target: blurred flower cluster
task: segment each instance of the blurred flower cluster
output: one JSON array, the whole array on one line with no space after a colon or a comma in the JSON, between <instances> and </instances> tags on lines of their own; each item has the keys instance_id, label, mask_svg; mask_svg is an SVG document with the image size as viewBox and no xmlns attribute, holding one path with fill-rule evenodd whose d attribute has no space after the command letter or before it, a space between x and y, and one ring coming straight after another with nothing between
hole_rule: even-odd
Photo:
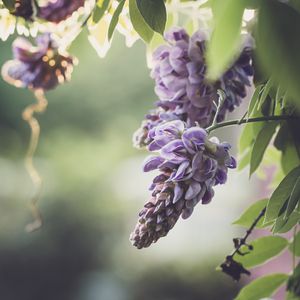
<instances>
[{"instance_id":1,"label":"blurred flower cluster","mask_svg":"<svg viewBox=\"0 0 300 300\"><path fill-rule=\"evenodd\" d=\"M36 39L37 46L33 46L29 41L24 38L20 37L15 40L13 44L13 48L14 60L6 62L2 68L2 77L8 82L18 87L24 87L32 89L37 89L48 90L56 87L58 84L70 79L73 68L74 59L66 53L59 52L58 48L54 41L51 38L50 34L39 35Z\"/></svg>"},{"instance_id":2,"label":"blurred flower cluster","mask_svg":"<svg viewBox=\"0 0 300 300\"><path fill-rule=\"evenodd\" d=\"M45 1L21 1L17 0L11 8L6 7L0 1L0 39L5 40L17 29L17 33L35 37L35 47L28 38L19 37L14 41L12 46L14 59L5 63L2 69L2 77L9 83L19 87L47 90L55 88L59 84L70 79L74 63L77 61L64 50L77 33L72 33L72 28L77 22L79 17L86 15L91 11L91 5L92 1L69 1L65 0Z\"/></svg>"}]
</instances>

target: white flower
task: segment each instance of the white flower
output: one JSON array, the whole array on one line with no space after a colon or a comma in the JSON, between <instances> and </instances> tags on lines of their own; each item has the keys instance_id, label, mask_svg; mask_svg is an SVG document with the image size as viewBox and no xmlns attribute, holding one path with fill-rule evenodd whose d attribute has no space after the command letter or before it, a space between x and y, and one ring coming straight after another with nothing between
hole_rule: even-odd
<instances>
[{"instance_id":1,"label":"white flower","mask_svg":"<svg viewBox=\"0 0 300 300\"><path fill-rule=\"evenodd\" d=\"M14 32L16 25L16 18L12 15L9 12L6 8L2 8L4 9L0 9L0 39L4 41L6 41L9 36L14 33Z\"/></svg>"},{"instance_id":2,"label":"white flower","mask_svg":"<svg viewBox=\"0 0 300 300\"><path fill-rule=\"evenodd\" d=\"M113 15L119 3L118 1L113 1L109 9L98 23L94 24L92 20L88 23L89 35L88 39L96 51L98 55L102 58L106 55L111 45L111 41L108 40L108 29ZM127 47L131 47L139 38L139 36L132 26L129 16L128 2L127 1L119 17L119 21L115 29L125 37L125 42Z\"/></svg>"}]
</instances>

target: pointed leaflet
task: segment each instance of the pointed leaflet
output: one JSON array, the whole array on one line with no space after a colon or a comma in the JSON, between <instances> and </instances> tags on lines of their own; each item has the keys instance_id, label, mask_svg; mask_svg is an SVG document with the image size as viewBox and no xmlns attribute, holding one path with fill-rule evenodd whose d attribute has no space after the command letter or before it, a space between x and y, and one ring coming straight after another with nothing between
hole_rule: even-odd
<instances>
[{"instance_id":1,"label":"pointed leaflet","mask_svg":"<svg viewBox=\"0 0 300 300\"><path fill-rule=\"evenodd\" d=\"M294 186L296 182L300 175L300 166L294 169L283 179L279 185L275 190L272 195L268 203L265 218L265 222L273 221L274 220L280 215L280 211L283 215L284 211L281 212L281 209L290 196L292 192Z\"/></svg>"},{"instance_id":2,"label":"pointed leaflet","mask_svg":"<svg viewBox=\"0 0 300 300\"><path fill-rule=\"evenodd\" d=\"M297 205L300 199L300 176L299 176L294 186L290 197L288 203L286 212L284 218L288 218L291 214Z\"/></svg>"},{"instance_id":3,"label":"pointed leaflet","mask_svg":"<svg viewBox=\"0 0 300 300\"><path fill-rule=\"evenodd\" d=\"M287 285L287 291L291 292L288 299L292 299L294 300L299 299L300 293L300 264L299 262L295 269L294 267L293 274L289 277ZM299 297L296 297L297 296Z\"/></svg>"},{"instance_id":4,"label":"pointed leaflet","mask_svg":"<svg viewBox=\"0 0 300 300\"><path fill-rule=\"evenodd\" d=\"M104 15L105 11L107 10L110 3L110 0L98 0L93 13L93 22L95 23L99 22Z\"/></svg>"},{"instance_id":5,"label":"pointed leaflet","mask_svg":"<svg viewBox=\"0 0 300 300\"><path fill-rule=\"evenodd\" d=\"M239 171L243 170L250 162L251 154L251 150L253 149L248 150L241 158L238 158L238 162L237 169Z\"/></svg>"},{"instance_id":6,"label":"pointed leaflet","mask_svg":"<svg viewBox=\"0 0 300 300\"><path fill-rule=\"evenodd\" d=\"M289 247L289 250L296 256L300 256L300 232L298 232L293 239Z\"/></svg>"},{"instance_id":7,"label":"pointed leaflet","mask_svg":"<svg viewBox=\"0 0 300 300\"><path fill-rule=\"evenodd\" d=\"M277 236L267 236L256 239L249 244L253 246L253 250L247 254L243 256L235 256L235 260L243 265L246 269L254 267L262 264L273 258L279 254L288 246L288 242L285 238ZM241 252L247 252L249 247L244 246L241 248Z\"/></svg>"},{"instance_id":8,"label":"pointed leaflet","mask_svg":"<svg viewBox=\"0 0 300 300\"><path fill-rule=\"evenodd\" d=\"M6 8L11 11L14 11L15 7L15 4L16 0L2 0L3 3Z\"/></svg>"},{"instance_id":9,"label":"pointed leaflet","mask_svg":"<svg viewBox=\"0 0 300 300\"><path fill-rule=\"evenodd\" d=\"M138 8L136 0L129 0L129 11L131 22L135 30L146 43L150 42L153 36L154 32L145 21Z\"/></svg>"},{"instance_id":10,"label":"pointed leaflet","mask_svg":"<svg viewBox=\"0 0 300 300\"><path fill-rule=\"evenodd\" d=\"M283 274L277 273L279 274L274 274L263 277L261 277L253 281L242 289L238 295L234 300L256 300L272 296L277 289L285 282L286 282L288 278L288 274Z\"/></svg>"},{"instance_id":11,"label":"pointed leaflet","mask_svg":"<svg viewBox=\"0 0 300 300\"><path fill-rule=\"evenodd\" d=\"M113 15L109 26L108 33L108 40L110 40L116 27L119 20L119 17L123 9L125 2L125 0L121 0L123 1L120 1Z\"/></svg>"},{"instance_id":12,"label":"pointed leaflet","mask_svg":"<svg viewBox=\"0 0 300 300\"><path fill-rule=\"evenodd\" d=\"M300 90L299 80L300 74L300 39L295 37L300 37L300 13L289 5L280 1L261 1L259 10L258 11L258 23L256 33L257 50L260 61L265 70L269 75L274 76L274 80L293 95L296 100L294 102L300 105L299 96ZM284 63L282 60L284 57Z\"/></svg>"},{"instance_id":13,"label":"pointed leaflet","mask_svg":"<svg viewBox=\"0 0 300 300\"><path fill-rule=\"evenodd\" d=\"M264 103L266 101L267 97L268 96L271 89L274 84L273 80L272 79L271 77L266 83L263 88L261 96L259 100L258 106L259 110Z\"/></svg>"},{"instance_id":14,"label":"pointed leaflet","mask_svg":"<svg viewBox=\"0 0 300 300\"><path fill-rule=\"evenodd\" d=\"M151 29L158 33L163 34L163 33L165 29L167 17L166 8L164 2L164 0L136 0L137 6L140 12L144 19Z\"/></svg>"},{"instance_id":15,"label":"pointed leaflet","mask_svg":"<svg viewBox=\"0 0 300 300\"><path fill-rule=\"evenodd\" d=\"M268 200L269 199L263 199L258 201L257 201L245 210L238 220L234 221L233 224L242 226L247 228L251 226L262 210L266 207ZM262 219L257 223L256 228L262 228L264 227L263 223L263 219Z\"/></svg>"},{"instance_id":16,"label":"pointed leaflet","mask_svg":"<svg viewBox=\"0 0 300 300\"><path fill-rule=\"evenodd\" d=\"M264 122L257 122L253 123L250 123L246 124L244 128L240 137L239 144L239 153L242 154L247 148L252 147L257 136L260 131L264 125ZM256 117L269 116L272 111L271 108L272 100L271 102L268 96L267 98L262 105L261 109L256 109L252 110L251 118L252 117Z\"/></svg>"},{"instance_id":17,"label":"pointed leaflet","mask_svg":"<svg viewBox=\"0 0 300 300\"><path fill-rule=\"evenodd\" d=\"M252 114L255 108L257 107L259 100L260 93L263 86L264 85L258 85L255 90L251 99L248 109L248 114L247 112L248 118L251 117Z\"/></svg>"},{"instance_id":18,"label":"pointed leaflet","mask_svg":"<svg viewBox=\"0 0 300 300\"><path fill-rule=\"evenodd\" d=\"M268 146L277 126L277 122L268 122L264 124L264 125L258 134L258 135L254 143L251 155L250 164L250 176L252 175L259 166L263 158L264 153L267 147Z\"/></svg>"},{"instance_id":19,"label":"pointed leaflet","mask_svg":"<svg viewBox=\"0 0 300 300\"><path fill-rule=\"evenodd\" d=\"M289 218L284 219L284 215L283 214L279 217L277 218L275 223L272 229L272 231L274 234L279 233L285 233L291 230L300 220L300 213L296 211L293 211L289 217Z\"/></svg>"},{"instance_id":20,"label":"pointed leaflet","mask_svg":"<svg viewBox=\"0 0 300 300\"><path fill-rule=\"evenodd\" d=\"M239 51L242 18L245 7L244 1L238 0L222 0L214 3L214 30L210 41L208 45L207 57L208 67L208 78L215 80L228 68L230 64Z\"/></svg>"},{"instance_id":21,"label":"pointed leaflet","mask_svg":"<svg viewBox=\"0 0 300 300\"><path fill-rule=\"evenodd\" d=\"M300 165L300 133L298 129L298 120L289 120L282 123L274 142L274 146L282 152L282 156L281 163L283 170L286 174L290 172L295 166Z\"/></svg>"}]
</instances>

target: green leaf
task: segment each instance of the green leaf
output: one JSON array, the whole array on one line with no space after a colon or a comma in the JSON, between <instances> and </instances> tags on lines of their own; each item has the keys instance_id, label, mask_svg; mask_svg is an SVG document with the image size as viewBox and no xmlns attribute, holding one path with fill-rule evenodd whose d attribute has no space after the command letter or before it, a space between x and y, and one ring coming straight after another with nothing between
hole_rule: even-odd
<instances>
[{"instance_id":1,"label":"green leaf","mask_svg":"<svg viewBox=\"0 0 300 300\"><path fill-rule=\"evenodd\" d=\"M266 72L267 73L274 78L274 80L284 88L299 101L300 87L299 83L300 73L300 38L296 38L300 36L300 13L287 4L279 1L261 1L258 17L258 22L256 34L257 50L260 61ZM279 63L284 59L284 63Z\"/></svg>"},{"instance_id":2,"label":"green leaf","mask_svg":"<svg viewBox=\"0 0 300 300\"><path fill-rule=\"evenodd\" d=\"M253 246L253 250L247 254L243 256L236 256L235 259L236 261L241 263L246 269L254 267L262 264L281 253L288 245L288 241L285 238L277 236L267 236L254 240L249 244ZM247 252L248 250L247 246L241 247L241 252Z\"/></svg>"},{"instance_id":3,"label":"green leaf","mask_svg":"<svg viewBox=\"0 0 300 300\"><path fill-rule=\"evenodd\" d=\"M235 299L236 300L260 300L263 298L272 296L275 292L283 283L287 281L289 275L277 273L279 274L274 274L263 277L261 277L253 281L242 289L238 295Z\"/></svg>"},{"instance_id":4,"label":"green leaf","mask_svg":"<svg viewBox=\"0 0 300 300\"><path fill-rule=\"evenodd\" d=\"M275 220L279 215L281 211L281 209L284 205L287 200L290 196L292 192L292 190L296 182L296 181L300 175L300 167L298 167L294 169L283 179L279 185L275 190L272 195L268 203L265 218L265 222L267 222Z\"/></svg>"},{"instance_id":5,"label":"green leaf","mask_svg":"<svg viewBox=\"0 0 300 300\"><path fill-rule=\"evenodd\" d=\"M284 218L288 218L294 210L298 203L300 199L300 177L298 177L294 186L290 197L288 201L287 208Z\"/></svg>"},{"instance_id":6,"label":"green leaf","mask_svg":"<svg viewBox=\"0 0 300 300\"><path fill-rule=\"evenodd\" d=\"M122 0L118 5L113 15L109 26L108 33L108 40L110 40L117 25L119 20L119 17L122 11L126 0Z\"/></svg>"},{"instance_id":7,"label":"green leaf","mask_svg":"<svg viewBox=\"0 0 300 300\"><path fill-rule=\"evenodd\" d=\"M10 11L14 11L15 9L15 4L16 0L2 0L3 3L6 8Z\"/></svg>"},{"instance_id":8,"label":"green leaf","mask_svg":"<svg viewBox=\"0 0 300 300\"><path fill-rule=\"evenodd\" d=\"M281 162L282 168L286 175L287 174L295 167L295 166L300 165L300 160L297 149L294 143L292 142L288 142L283 152L282 153Z\"/></svg>"},{"instance_id":9,"label":"green leaf","mask_svg":"<svg viewBox=\"0 0 300 300\"><path fill-rule=\"evenodd\" d=\"M250 123L246 124L244 128L240 137L239 144L239 153L242 154L245 150L253 145L256 138L258 134L261 130L264 125L264 122L257 122L255 123ZM269 108L270 104L269 101L265 101L262 106L260 110L254 109L252 113L251 117L258 117L267 116L270 110ZM263 112L264 110L265 114Z\"/></svg>"},{"instance_id":10,"label":"green leaf","mask_svg":"<svg viewBox=\"0 0 300 300\"><path fill-rule=\"evenodd\" d=\"M296 121L289 121L282 122L281 126L278 132L274 142L275 147L282 152L281 163L283 171L287 174L292 170L295 166L300 165L300 135Z\"/></svg>"},{"instance_id":11,"label":"green leaf","mask_svg":"<svg viewBox=\"0 0 300 300\"><path fill-rule=\"evenodd\" d=\"M232 62L234 58L238 53L240 44L242 18L245 7L244 1L238 0L222 0L215 3L216 7L215 10L216 12L214 17L215 21L214 28L211 39L208 45L207 55L208 69L208 78L212 80L216 80L229 66Z\"/></svg>"},{"instance_id":12,"label":"green leaf","mask_svg":"<svg viewBox=\"0 0 300 300\"><path fill-rule=\"evenodd\" d=\"M290 218L285 219L283 214L279 217L277 218L275 223L272 229L273 234L278 233L285 233L291 230L300 220L300 213L296 211L295 211L288 217Z\"/></svg>"},{"instance_id":13,"label":"green leaf","mask_svg":"<svg viewBox=\"0 0 300 300\"><path fill-rule=\"evenodd\" d=\"M264 104L266 100L268 95L269 95L271 89L274 84L273 80L272 79L271 77L264 86L264 88L263 88L261 96L259 100L258 108L259 108Z\"/></svg>"},{"instance_id":14,"label":"green leaf","mask_svg":"<svg viewBox=\"0 0 300 300\"><path fill-rule=\"evenodd\" d=\"M264 153L267 147L268 146L278 124L275 122L266 122L258 134L258 135L254 143L250 161L250 176L252 175L259 166L263 158Z\"/></svg>"},{"instance_id":15,"label":"green leaf","mask_svg":"<svg viewBox=\"0 0 300 300\"><path fill-rule=\"evenodd\" d=\"M293 6L292 7L300 12L300 4L299 0L289 0L289 5Z\"/></svg>"},{"instance_id":16,"label":"green leaf","mask_svg":"<svg viewBox=\"0 0 300 300\"><path fill-rule=\"evenodd\" d=\"M300 256L300 232L298 232L293 239L293 240L290 245L289 248L290 251L296 256Z\"/></svg>"},{"instance_id":17,"label":"green leaf","mask_svg":"<svg viewBox=\"0 0 300 300\"><path fill-rule=\"evenodd\" d=\"M257 86L254 92L249 105L248 110L248 116L249 118L252 114L255 108L257 107L260 93L263 86L264 85L260 85L258 86Z\"/></svg>"},{"instance_id":18,"label":"green leaf","mask_svg":"<svg viewBox=\"0 0 300 300\"><path fill-rule=\"evenodd\" d=\"M298 295L299 297L300 289L300 266L299 262L295 269L294 267L293 273L289 278L287 284L287 291L291 293L290 298L288 299L295 299L295 295ZM291 296L294 295L294 298L292 297Z\"/></svg>"},{"instance_id":19,"label":"green leaf","mask_svg":"<svg viewBox=\"0 0 300 300\"><path fill-rule=\"evenodd\" d=\"M245 210L239 219L233 222L233 224L242 226L247 228L251 226L254 221L258 216L263 209L267 205L268 199L263 199L258 201L257 201L251 205ZM261 219L256 226L256 228L262 228L264 227L263 223L263 219Z\"/></svg>"},{"instance_id":20,"label":"green leaf","mask_svg":"<svg viewBox=\"0 0 300 300\"><path fill-rule=\"evenodd\" d=\"M110 0L98 0L95 8L93 14L93 22L96 23L100 21L104 15L105 11L107 10L110 3Z\"/></svg>"},{"instance_id":21,"label":"green leaf","mask_svg":"<svg viewBox=\"0 0 300 300\"><path fill-rule=\"evenodd\" d=\"M246 152L247 153L243 155L238 161L237 167L238 171L240 171L244 169L250 162L251 154L251 150L250 150Z\"/></svg>"},{"instance_id":22,"label":"green leaf","mask_svg":"<svg viewBox=\"0 0 300 300\"><path fill-rule=\"evenodd\" d=\"M129 13L132 24L135 30L146 43L150 42L153 36L154 32L145 21L138 8L136 0L129 0Z\"/></svg>"},{"instance_id":23,"label":"green leaf","mask_svg":"<svg viewBox=\"0 0 300 300\"><path fill-rule=\"evenodd\" d=\"M245 125L242 132L240 136L239 143L239 153L241 154L254 143L254 141L253 128L251 123Z\"/></svg>"},{"instance_id":24,"label":"green leaf","mask_svg":"<svg viewBox=\"0 0 300 300\"><path fill-rule=\"evenodd\" d=\"M137 6L140 12L144 19L151 29L158 33L163 34L165 29L167 17L166 8L164 2L164 0L136 0Z\"/></svg>"}]
</instances>

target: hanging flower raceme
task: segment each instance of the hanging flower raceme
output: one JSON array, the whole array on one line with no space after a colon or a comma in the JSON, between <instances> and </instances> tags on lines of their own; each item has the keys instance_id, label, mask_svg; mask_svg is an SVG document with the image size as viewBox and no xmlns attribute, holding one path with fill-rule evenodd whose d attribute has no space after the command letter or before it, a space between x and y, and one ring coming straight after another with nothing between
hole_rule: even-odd
<instances>
[{"instance_id":1,"label":"hanging flower raceme","mask_svg":"<svg viewBox=\"0 0 300 300\"><path fill-rule=\"evenodd\" d=\"M45 35L38 36L36 40L36 46L33 46L26 38L17 38L13 44L13 49L14 59L5 63L2 69L2 77L8 82L18 87L26 87L32 89L38 89L47 90L55 88L59 84L70 79L73 68L74 60L69 54L60 52L58 47L49 34L43 34Z\"/></svg>"},{"instance_id":2,"label":"hanging flower raceme","mask_svg":"<svg viewBox=\"0 0 300 300\"><path fill-rule=\"evenodd\" d=\"M176 120L164 123L152 129L152 142L149 146L150 151L159 151L159 155L149 157L144 164L144 172L158 170L158 174L154 179L150 188L152 192L151 197L139 214L138 222L130 238L134 246L138 248L149 247L151 243L155 242L161 237L165 236L175 224L180 216L184 219L188 218L192 213L195 206L200 202L205 205L210 202L214 195L213 186L226 183L228 168L235 168L236 164L235 159L229 155L230 144L226 143L219 143L216 138L209 139L206 131L199 127L193 127L187 128L185 123L179 120Z\"/></svg>"},{"instance_id":3,"label":"hanging flower raceme","mask_svg":"<svg viewBox=\"0 0 300 300\"><path fill-rule=\"evenodd\" d=\"M251 63L251 47L247 45L243 50L241 55L237 60L224 74L218 81L213 84L206 81L206 72L207 68L205 60L206 43L208 39L208 34L202 31L198 31L191 37L187 34L185 30L180 28L175 28L165 34L165 38L168 44L159 47L154 51L153 58L154 66L151 73L151 77L155 80L155 91L160 100L155 104L165 112L162 115L170 114L187 123L188 127L194 126L197 124L204 128L210 125L216 112L216 106L218 99L217 90L222 89L225 94L225 98L220 108L217 121L222 121L228 111L232 111L237 106L241 103L242 99L246 96L246 87L251 85L250 77L253 75L253 69ZM140 143L140 147L145 146Z\"/></svg>"},{"instance_id":4,"label":"hanging flower raceme","mask_svg":"<svg viewBox=\"0 0 300 300\"><path fill-rule=\"evenodd\" d=\"M206 37L205 33L200 31L195 33L191 39L184 29L174 29L164 35L169 45L164 45L157 48L153 54L154 66L151 73L151 77L155 80L155 91L160 100L157 104L166 110L170 110L179 115L182 120L186 121L189 126L194 126L196 121L203 127L207 126L211 119L213 105L212 104L214 99L217 99L215 91L211 85L205 82L205 77L206 67L204 59Z\"/></svg>"},{"instance_id":5,"label":"hanging flower raceme","mask_svg":"<svg viewBox=\"0 0 300 300\"><path fill-rule=\"evenodd\" d=\"M47 21L55 23L58 23L68 18L69 17L76 11L81 7L83 7L85 3L85 0L77 0L73 1L67 0L55 0L53 1L49 1L43 6L39 6L38 13L38 17Z\"/></svg>"}]
</instances>

